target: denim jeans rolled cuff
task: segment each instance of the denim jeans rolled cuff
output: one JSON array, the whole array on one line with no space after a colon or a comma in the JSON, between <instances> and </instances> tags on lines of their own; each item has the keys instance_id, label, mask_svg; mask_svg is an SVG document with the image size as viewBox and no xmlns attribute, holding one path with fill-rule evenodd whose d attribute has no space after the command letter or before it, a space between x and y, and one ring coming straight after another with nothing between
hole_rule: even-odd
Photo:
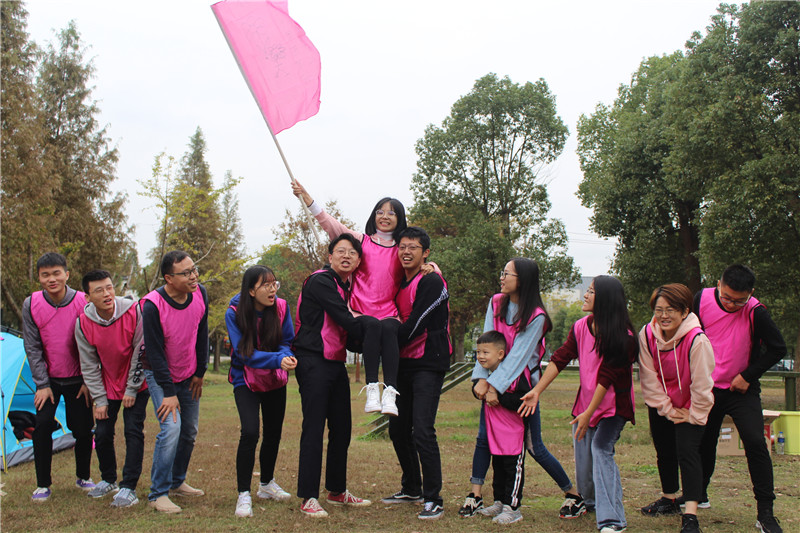
<instances>
[{"instance_id":1,"label":"denim jeans rolled cuff","mask_svg":"<svg viewBox=\"0 0 800 533\"><path fill-rule=\"evenodd\" d=\"M485 419L485 408L483 403L479 415L479 426L473 458L472 467L472 474L470 478L470 483L474 485L483 485L491 462L491 455L489 447Z\"/></svg>"}]
</instances>

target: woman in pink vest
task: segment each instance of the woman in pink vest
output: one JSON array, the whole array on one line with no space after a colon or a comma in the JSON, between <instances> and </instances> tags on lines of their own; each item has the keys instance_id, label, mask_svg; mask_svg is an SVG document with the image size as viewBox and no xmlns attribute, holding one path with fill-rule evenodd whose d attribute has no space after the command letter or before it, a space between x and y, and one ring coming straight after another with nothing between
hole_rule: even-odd
<instances>
[{"instance_id":1,"label":"woman in pink vest","mask_svg":"<svg viewBox=\"0 0 800 533\"><path fill-rule=\"evenodd\" d=\"M527 258L514 258L506 264L500 275L500 292L492 297L485 316L484 332L495 330L503 333L508 347L505 358L491 375L477 363L471 376L476 383L474 393L491 405L497 405L499 396L506 392L527 368L535 385L541 374L540 364L544 351L544 335L553 327L541 300L538 263ZM530 439L529 452L565 494L565 500L560 511L560 518L575 518L587 512L582 499L558 460L551 454L542 441L540 412L537 407L526 419ZM473 459L471 481L472 489L458 513L463 517L472 517L484 508L481 491L491 460L484 413L482 408ZM485 511L492 512L499 508L495 505Z\"/></svg>"},{"instance_id":2,"label":"woman in pink vest","mask_svg":"<svg viewBox=\"0 0 800 533\"><path fill-rule=\"evenodd\" d=\"M234 385L234 395L241 424L241 431L236 459L237 481L239 494L235 514L240 517L253 516L250 489L255 460L255 452L259 437L259 409L263 420L263 439L260 454L260 482L257 494L259 498L285 501L291 496L277 484L273 476L279 447L286 404L287 371L295 368L297 362L291 350L291 344L294 338L294 329L286 301L275 296L280 285L271 269L260 265L249 267L244 274L240 293L232 298L225 317L228 334L232 349L229 381Z\"/></svg>"},{"instance_id":3,"label":"woman in pink vest","mask_svg":"<svg viewBox=\"0 0 800 533\"><path fill-rule=\"evenodd\" d=\"M572 412L573 439L578 487L588 508L595 507L597 528L603 533L623 531L627 525L623 505L622 487L619 471L614 459L616 443L626 422L634 422L634 402L632 384L632 364L638 352L638 347L627 309L627 303L622 285L616 278L609 276L597 276L584 296L583 311L592 313L574 323L564 345L555 351L541 379L529 393L524 396L520 413L527 416L537 407L540 396L570 361L578 358L580 385Z\"/></svg>"},{"instance_id":4,"label":"woman in pink vest","mask_svg":"<svg viewBox=\"0 0 800 533\"><path fill-rule=\"evenodd\" d=\"M692 311L693 295L686 285L675 283L659 287L651 294L650 305L654 312L653 318L639 333L639 357L640 379L645 402L648 406L650 429L657 456L657 462L663 496L640 510L645 516L680 515L680 507L676 501L680 485L686 504L681 531L687 533L700 532L697 516L698 502L702 494L702 468L700 456L700 445L708 415L713 405L713 384L714 354L709 340L703 332L698 318ZM681 481L679 485L678 472L680 466Z\"/></svg>"}]
</instances>

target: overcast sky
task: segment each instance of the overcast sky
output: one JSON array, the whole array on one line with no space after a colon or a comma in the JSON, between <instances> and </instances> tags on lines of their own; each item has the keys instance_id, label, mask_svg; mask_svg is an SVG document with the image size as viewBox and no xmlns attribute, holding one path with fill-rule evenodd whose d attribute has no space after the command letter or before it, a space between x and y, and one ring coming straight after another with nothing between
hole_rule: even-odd
<instances>
[{"instance_id":1,"label":"overcast sky","mask_svg":"<svg viewBox=\"0 0 800 533\"><path fill-rule=\"evenodd\" d=\"M575 193L582 177L577 156L576 123L581 114L590 114L599 102L612 104L620 84L628 82L643 58L681 50L693 31L705 29L719 2L706 0L574 0L567 2L531 0L408 0L400 3L374 0L289 0L290 15L301 25L322 55L322 92L320 113L277 135L295 175L318 200L336 199L347 217L357 222L360 231L375 200L392 195L411 205L410 181L416 168L414 146L428 124L440 124L457 98L469 92L476 80L491 71L519 83L544 78L556 96L558 112L571 131L563 155L546 170L553 217L564 220L571 241L569 251L584 276L606 273L614 250L613 242L598 240L589 228L590 211L582 207ZM196 127L202 128L209 148L206 156L218 185L227 169L243 179L238 189L242 224L248 250L253 254L272 242L272 229L284 219L284 209L300 207L289 188L289 179L259 111L239 71L207 1L199 0L140 1L28 0L28 30L33 40L43 45L74 19L96 68L94 97L103 113L98 117L119 149L118 179L112 187L129 193L128 217L136 226L135 240L142 261L155 242L156 213L150 207L152 202L137 195L139 179L149 179L154 158L162 152L181 158Z\"/></svg>"}]
</instances>

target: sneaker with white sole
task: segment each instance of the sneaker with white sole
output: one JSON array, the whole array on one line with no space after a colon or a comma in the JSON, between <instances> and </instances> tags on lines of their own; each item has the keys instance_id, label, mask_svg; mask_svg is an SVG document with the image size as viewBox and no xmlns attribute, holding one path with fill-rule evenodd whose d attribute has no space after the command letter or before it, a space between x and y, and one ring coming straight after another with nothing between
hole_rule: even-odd
<instances>
[{"instance_id":1,"label":"sneaker with white sole","mask_svg":"<svg viewBox=\"0 0 800 533\"><path fill-rule=\"evenodd\" d=\"M90 491L96 487L95 483L93 482L91 478L86 479L82 479L78 478L75 483L76 487L77 487L85 491Z\"/></svg>"},{"instance_id":2,"label":"sneaker with white sole","mask_svg":"<svg viewBox=\"0 0 800 533\"><path fill-rule=\"evenodd\" d=\"M47 487L38 487L32 494L31 499L35 502L42 502L48 500L51 495L51 490Z\"/></svg>"},{"instance_id":3,"label":"sneaker with white sole","mask_svg":"<svg viewBox=\"0 0 800 533\"><path fill-rule=\"evenodd\" d=\"M123 508L132 506L138 504L139 500L136 495L135 491L131 489L123 487L119 491L114 497L111 503L111 506L117 508Z\"/></svg>"},{"instance_id":4,"label":"sneaker with white sole","mask_svg":"<svg viewBox=\"0 0 800 533\"><path fill-rule=\"evenodd\" d=\"M470 493L465 499L464 505L460 508L458 513L460 517L466 518L473 517L484 507L483 500L481 496L475 496L474 493Z\"/></svg>"},{"instance_id":5,"label":"sneaker with white sole","mask_svg":"<svg viewBox=\"0 0 800 533\"><path fill-rule=\"evenodd\" d=\"M496 500L492 505L479 510L478 513L479 513L485 516L494 517L500 514L503 509L503 505L501 501Z\"/></svg>"},{"instance_id":6,"label":"sneaker with white sole","mask_svg":"<svg viewBox=\"0 0 800 533\"><path fill-rule=\"evenodd\" d=\"M197 497L202 496L206 493L202 490L189 486L185 481L181 485L176 488L170 489L170 495L174 496L189 497Z\"/></svg>"},{"instance_id":7,"label":"sneaker with white sole","mask_svg":"<svg viewBox=\"0 0 800 533\"><path fill-rule=\"evenodd\" d=\"M377 412L381 411L380 390L380 384L376 382L374 383L369 383L362 388L362 393L366 388L366 403L364 409L365 413Z\"/></svg>"},{"instance_id":8,"label":"sneaker with white sole","mask_svg":"<svg viewBox=\"0 0 800 533\"><path fill-rule=\"evenodd\" d=\"M436 520L440 518L443 514L444 510L442 505L436 502L432 501L425 502L423 510L417 515L418 519L423 520Z\"/></svg>"},{"instance_id":9,"label":"sneaker with white sole","mask_svg":"<svg viewBox=\"0 0 800 533\"><path fill-rule=\"evenodd\" d=\"M570 519L577 518L588 512L583 498L578 495L578 496L567 494L559 512L559 517L563 519Z\"/></svg>"},{"instance_id":10,"label":"sneaker with white sole","mask_svg":"<svg viewBox=\"0 0 800 533\"><path fill-rule=\"evenodd\" d=\"M403 489L390 496L381 499L381 502L385 504L412 503L420 503L424 501L420 494L408 494Z\"/></svg>"},{"instance_id":11,"label":"sneaker with white sole","mask_svg":"<svg viewBox=\"0 0 800 533\"><path fill-rule=\"evenodd\" d=\"M398 416L398 410L396 404L396 397L400 395L395 388L391 386L386 386L384 389L381 402L381 413L384 414L394 416Z\"/></svg>"},{"instance_id":12,"label":"sneaker with white sole","mask_svg":"<svg viewBox=\"0 0 800 533\"><path fill-rule=\"evenodd\" d=\"M501 513L494 517L492 520L493 523L505 525L515 523L521 521L523 517L520 509L513 509L508 505L503 505L503 509Z\"/></svg>"},{"instance_id":13,"label":"sneaker with white sole","mask_svg":"<svg viewBox=\"0 0 800 533\"><path fill-rule=\"evenodd\" d=\"M276 482L274 478L268 483L260 483L257 495L259 498L266 499L271 499L277 501L286 501L291 497L290 493L282 489Z\"/></svg>"},{"instance_id":14,"label":"sneaker with white sole","mask_svg":"<svg viewBox=\"0 0 800 533\"><path fill-rule=\"evenodd\" d=\"M327 502L333 505L362 506L369 506L372 502L369 500L360 498L353 495L347 489L343 492L335 495L330 492L327 497Z\"/></svg>"},{"instance_id":15,"label":"sneaker with white sole","mask_svg":"<svg viewBox=\"0 0 800 533\"><path fill-rule=\"evenodd\" d=\"M112 483L109 483L103 480L101 480L95 487L88 492L88 497L95 498L100 498L110 493L115 492L119 490L116 482Z\"/></svg>"},{"instance_id":16,"label":"sneaker with white sole","mask_svg":"<svg viewBox=\"0 0 800 533\"><path fill-rule=\"evenodd\" d=\"M708 496L704 496L702 500L698 502L698 509L707 509L711 507L710 502ZM684 496L680 496L674 501L681 507L685 507L685 500Z\"/></svg>"},{"instance_id":17,"label":"sneaker with white sole","mask_svg":"<svg viewBox=\"0 0 800 533\"><path fill-rule=\"evenodd\" d=\"M300 509L302 513L310 517L317 518L323 518L328 517L328 513L321 506L316 498L309 498L302 504Z\"/></svg>"},{"instance_id":18,"label":"sneaker with white sole","mask_svg":"<svg viewBox=\"0 0 800 533\"><path fill-rule=\"evenodd\" d=\"M778 519L770 512L759 512L757 521L755 525L758 530L763 533L783 533L783 530Z\"/></svg>"},{"instance_id":19,"label":"sneaker with white sole","mask_svg":"<svg viewBox=\"0 0 800 533\"><path fill-rule=\"evenodd\" d=\"M251 495L249 491L239 492L235 512L235 516L240 517L251 517L253 516Z\"/></svg>"},{"instance_id":20,"label":"sneaker with white sole","mask_svg":"<svg viewBox=\"0 0 800 533\"><path fill-rule=\"evenodd\" d=\"M616 533L621 532L626 530L626 526L615 525L612 525L608 526L604 526L604 527L600 529L600 533Z\"/></svg>"}]
</instances>

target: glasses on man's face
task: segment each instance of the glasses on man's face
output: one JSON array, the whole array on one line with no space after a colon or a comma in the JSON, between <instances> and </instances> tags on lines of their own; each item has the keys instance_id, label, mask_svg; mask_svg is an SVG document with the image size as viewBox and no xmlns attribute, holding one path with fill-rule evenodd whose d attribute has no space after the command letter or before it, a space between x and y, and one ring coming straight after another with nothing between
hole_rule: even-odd
<instances>
[{"instance_id":1,"label":"glasses on man's face","mask_svg":"<svg viewBox=\"0 0 800 533\"><path fill-rule=\"evenodd\" d=\"M102 287L98 287L91 291L92 296L93 295L98 296L102 295L106 293L113 293L114 289L113 285L107 285L109 286Z\"/></svg>"},{"instance_id":2,"label":"glasses on man's face","mask_svg":"<svg viewBox=\"0 0 800 533\"><path fill-rule=\"evenodd\" d=\"M375 214L378 216L382 216L386 215L391 217L392 216L396 216L396 212L389 210L390 211L385 211L381 209L378 209Z\"/></svg>"},{"instance_id":3,"label":"glasses on man's face","mask_svg":"<svg viewBox=\"0 0 800 533\"><path fill-rule=\"evenodd\" d=\"M350 249L344 248L336 248L333 252L334 255L340 256L357 257L359 253L355 249L351 248Z\"/></svg>"},{"instance_id":4,"label":"glasses on man's face","mask_svg":"<svg viewBox=\"0 0 800 533\"><path fill-rule=\"evenodd\" d=\"M281 284L280 282L276 280L276 281L265 283L264 283L255 290L259 290L263 289L268 291L275 290L273 291L277 291L281 288Z\"/></svg>"},{"instance_id":5,"label":"glasses on man's face","mask_svg":"<svg viewBox=\"0 0 800 533\"><path fill-rule=\"evenodd\" d=\"M504 279L508 276L511 276L518 277L518 275L514 273L512 273L504 270L499 273L499 275L500 279Z\"/></svg>"},{"instance_id":6,"label":"glasses on man's face","mask_svg":"<svg viewBox=\"0 0 800 533\"><path fill-rule=\"evenodd\" d=\"M670 307L666 308L654 308L654 316L658 317L659 316L673 316L679 314L679 311L673 308Z\"/></svg>"},{"instance_id":7,"label":"glasses on man's face","mask_svg":"<svg viewBox=\"0 0 800 533\"><path fill-rule=\"evenodd\" d=\"M748 302L751 297L749 296L744 299L732 299L727 297L720 294L719 299L723 302L731 305L737 307L744 307Z\"/></svg>"},{"instance_id":8,"label":"glasses on man's face","mask_svg":"<svg viewBox=\"0 0 800 533\"><path fill-rule=\"evenodd\" d=\"M190 269L180 272L173 273L170 275L177 276L182 276L186 278L190 278L190 277L199 275L199 270L197 266L195 266Z\"/></svg>"},{"instance_id":9,"label":"glasses on man's face","mask_svg":"<svg viewBox=\"0 0 800 533\"><path fill-rule=\"evenodd\" d=\"M410 244L401 244L403 245L398 245L398 249L399 251L403 252L407 250L413 252L418 249L422 249L422 245Z\"/></svg>"}]
</instances>

